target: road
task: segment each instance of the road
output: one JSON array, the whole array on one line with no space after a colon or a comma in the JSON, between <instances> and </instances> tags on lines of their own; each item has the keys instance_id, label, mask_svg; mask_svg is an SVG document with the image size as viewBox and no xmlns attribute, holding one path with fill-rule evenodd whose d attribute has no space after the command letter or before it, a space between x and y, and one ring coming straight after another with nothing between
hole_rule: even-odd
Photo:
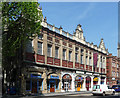
<instances>
[{"instance_id":1,"label":"road","mask_svg":"<svg viewBox=\"0 0 120 98\"><path fill-rule=\"evenodd\" d=\"M102 97L107 98L120 98L120 93L116 93L115 95L110 95L104 96L100 95L94 96L90 93L88 94L80 94L66 95L52 96L28 96L22 97L14 96L4 97L7 98L104 98Z\"/></svg>"}]
</instances>

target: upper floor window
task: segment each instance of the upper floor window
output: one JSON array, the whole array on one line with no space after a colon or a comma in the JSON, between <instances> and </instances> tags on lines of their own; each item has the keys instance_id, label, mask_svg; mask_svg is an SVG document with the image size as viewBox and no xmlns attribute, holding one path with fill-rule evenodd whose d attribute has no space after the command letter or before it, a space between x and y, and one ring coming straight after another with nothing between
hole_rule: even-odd
<instances>
[{"instance_id":1,"label":"upper floor window","mask_svg":"<svg viewBox=\"0 0 120 98\"><path fill-rule=\"evenodd\" d=\"M59 54L58 55L59 51L58 53L59 50L59 47L55 47L55 58L58 58Z\"/></svg>"},{"instance_id":2,"label":"upper floor window","mask_svg":"<svg viewBox=\"0 0 120 98\"><path fill-rule=\"evenodd\" d=\"M75 51L78 52L79 48L77 47L76 46Z\"/></svg>"},{"instance_id":3,"label":"upper floor window","mask_svg":"<svg viewBox=\"0 0 120 98\"><path fill-rule=\"evenodd\" d=\"M87 64L88 56L86 56L86 66Z\"/></svg>"},{"instance_id":4,"label":"upper floor window","mask_svg":"<svg viewBox=\"0 0 120 98\"><path fill-rule=\"evenodd\" d=\"M66 49L63 49L63 59L66 60Z\"/></svg>"},{"instance_id":5,"label":"upper floor window","mask_svg":"<svg viewBox=\"0 0 120 98\"><path fill-rule=\"evenodd\" d=\"M81 49L81 54L85 53L84 52L84 49Z\"/></svg>"},{"instance_id":6,"label":"upper floor window","mask_svg":"<svg viewBox=\"0 0 120 98\"><path fill-rule=\"evenodd\" d=\"M78 53L75 53L75 61L78 62Z\"/></svg>"},{"instance_id":7,"label":"upper floor window","mask_svg":"<svg viewBox=\"0 0 120 98\"><path fill-rule=\"evenodd\" d=\"M38 42L38 54L43 55L43 44L40 42Z\"/></svg>"},{"instance_id":8,"label":"upper floor window","mask_svg":"<svg viewBox=\"0 0 120 98\"><path fill-rule=\"evenodd\" d=\"M31 40L28 40L26 47L26 52L34 53L32 52L34 52L33 47L33 40L29 39Z\"/></svg>"},{"instance_id":9,"label":"upper floor window","mask_svg":"<svg viewBox=\"0 0 120 98\"><path fill-rule=\"evenodd\" d=\"M43 34L39 34L38 37L38 39L43 39Z\"/></svg>"},{"instance_id":10,"label":"upper floor window","mask_svg":"<svg viewBox=\"0 0 120 98\"><path fill-rule=\"evenodd\" d=\"M71 61L72 55L72 51L69 51L69 61Z\"/></svg>"},{"instance_id":11,"label":"upper floor window","mask_svg":"<svg viewBox=\"0 0 120 98\"><path fill-rule=\"evenodd\" d=\"M119 68L119 65L117 63L117 68Z\"/></svg>"},{"instance_id":12,"label":"upper floor window","mask_svg":"<svg viewBox=\"0 0 120 98\"><path fill-rule=\"evenodd\" d=\"M90 56L89 59L89 65L92 65L92 60Z\"/></svg>"},{"instance_id":13,"label":"upper floor window","mask_svg":"<svg viewBox=\"0 0 120 98\"><path fill-rule=\"evenodd\" d=\"M47 54L50 58L52 55L52 45L49 45L48 43L47 52Z\"/></svg>"},{"instance_id":14,"label":"upper floor window","mask_svg":"<svg viewBox=\"0 0 120 98\"><path fill-rule=\"evenodd\" d=\"M83 64L83 55L81 55L81 64Z\"/></svg>"}]
</instances>

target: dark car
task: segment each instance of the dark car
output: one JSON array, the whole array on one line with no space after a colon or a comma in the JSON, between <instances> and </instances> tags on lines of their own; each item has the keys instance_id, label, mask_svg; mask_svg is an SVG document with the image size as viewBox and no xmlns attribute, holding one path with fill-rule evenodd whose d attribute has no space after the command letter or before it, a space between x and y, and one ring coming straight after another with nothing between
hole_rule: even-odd
<instances>
[{"instance_id":1,"label":"dark car","mask_svg":"<svg viewBox=\"0 0 120 98\"><path fill-rule=\"evenodd\" d=\"M14 87L8 87L7 89L7 93L11 95L15 95L16 93L16 88Z\"/></svg>"},{"instance_id":2,"label":"dark car","mask_svg":"<svg viewBox=\"0 0 120 98\"><path fill-rule=\"evenodd\" d=\"M120 85L113 85L112 87L116 92L120 92Z\"/></svg>"}]
</instances>

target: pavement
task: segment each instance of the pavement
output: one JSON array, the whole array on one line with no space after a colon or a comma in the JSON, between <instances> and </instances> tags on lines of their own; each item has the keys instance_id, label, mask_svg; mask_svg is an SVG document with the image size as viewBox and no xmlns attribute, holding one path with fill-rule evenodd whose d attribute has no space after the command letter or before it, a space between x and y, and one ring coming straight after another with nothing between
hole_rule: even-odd
<instances>
[{"instance_id":1,"label":"pavement","mask_svg":"<svg viewBox=\"0 0 120 98\"><path fill-rule=\"evenodd\" d=\"M81 91L79 92L60 92L56 93L58 92L52 93L40 94L36 94L26 95L22 96L24 95L5 95L2 97L0 98L19 98L17 97L22 98L27 98L29 95L29 98L32 98L34 96L47 96L45 97L49 96L47 97L54 96L60 96L67 95L71 95L84 94L91 94L93 92L89 91Z\"/></svg>"},{"instance_id":2,"label":"pavement","mask_svg":"<svg viewBox=\"0 0 120 98\"><path fill-rule=\"evenodd\" d=\"M86 98L89 98L87 97L91 98L90 97L94 98L92 97L96 98L98 98L93 96L91 91L81 91L79 92L65 92L53 93L39 94L25 95L27 96L19 95L5 95L4 97L0 97L1 98L42 98L40 97L45 98L51 98L55 97L58 98L62 98L60 97L64 98L68 97L71 98L75 97L76 98L84 96L86 96ZM111 97L115 98L115 96L119 96L116 98L120 98L120 93L115 92L117 93L114 94L116 95Z\"/></svg>"}]
</instances>

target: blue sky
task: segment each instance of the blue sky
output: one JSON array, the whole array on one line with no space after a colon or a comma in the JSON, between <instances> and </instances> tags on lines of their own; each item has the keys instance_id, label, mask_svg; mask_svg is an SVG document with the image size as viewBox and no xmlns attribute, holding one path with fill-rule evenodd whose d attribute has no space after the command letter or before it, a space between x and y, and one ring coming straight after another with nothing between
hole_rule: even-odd
<instances>
[{"instance_id":1,"label":"blue sky","mask_svg":"<svg viewBox=\"0 0 120 98\"><path fill-rule=\"evenodd\" d=\"M113 54L115 56L117 56L118 30L118 3L116 2L42 2L41 1L40 6L42 6L43 14L44 18L46 15L47 19L47 22L51 24L53 24L57 27L58 27L62 26L64 31L66 31L72 34L75 30L77 25L80 24L82 25L83 33L85 37L87 42L92 42L96 45L99 46L99 44L102 37L104 39L105 47L108 48L109 52Z\"/></svg>"}]
</instances>

